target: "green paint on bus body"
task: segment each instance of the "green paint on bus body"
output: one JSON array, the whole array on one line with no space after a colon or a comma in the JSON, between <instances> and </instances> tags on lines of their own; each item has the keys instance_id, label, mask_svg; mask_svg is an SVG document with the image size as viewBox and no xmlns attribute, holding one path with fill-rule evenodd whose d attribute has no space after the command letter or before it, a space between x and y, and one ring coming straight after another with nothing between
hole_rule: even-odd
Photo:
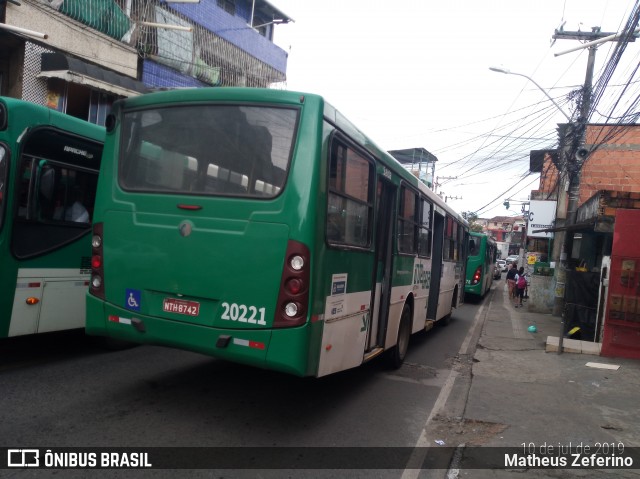
<instances>
[{"instance_id":1,"label":"green paint on bus body","mask_svg":"<svg viewBox=\"0 0 640 479\"><path fill-rule=\"evenodd\" d=\"M245 88L215 88L154 93L116 102L113 106L114 128L107 134L93 223L102 228L103 300L90 292L87 298L87 333L138 342L183 348L234 361L302 376L318 375L322 363L337 361L332 370L355 366L354 361L335 359L341 332L330 342L326 312L341 310L345 319L330 323L332 328L350 324L344 334L357 336L367 333L375 287L374 274L376 265L373 202L354 203L362 191L349 191L335 198L344 208L338 220L350 224L346 244L330 242L327 225L329 191L339 189L340 171L330 171L329 159L336 144L350 146L361 155L357 163L344 163L352 175L364 175L370 163L369 196L374 197L377 170L394 186L409 185L418 191L418 180L368 139L319 96L293 92ZM286 278L294 272L287 252L292 241L308 247L308 282L287 301L304 310L303 322L290 328L274 324L286 305L279 302L283 290L295 289ZM392 259L391 283L394 288L403 288L409 297L415 284L420 289L428 288L429 271L416 275L415 255L399 255ZM343 292L332 283L332 278L345 276ZM305 294L309 294L307 304L295 303Z\"/></svg>"}]
</instances>

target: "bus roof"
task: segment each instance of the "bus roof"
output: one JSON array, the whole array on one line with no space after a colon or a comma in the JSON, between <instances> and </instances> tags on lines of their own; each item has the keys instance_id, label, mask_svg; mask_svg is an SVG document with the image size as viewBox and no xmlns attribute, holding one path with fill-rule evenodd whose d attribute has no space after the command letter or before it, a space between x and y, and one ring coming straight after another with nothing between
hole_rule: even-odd
<instances>
[{"instance_id":1,"label":"bus roof","mask_svg":"<svg viewBox=\"0 0 640 479\"><path fill-rule=\"evenodd\" d=\"M10 128L17 132L27 127L36 127L40 125L46 125L55 127L65 131L76 132L86 137L103 143L105 139L105 128L103 127L44 106L23 100L7 97L0 97L0 105L4 105L4 111L0 111L0 117L5 115L5 121L0 120L0 125L5 124L5 128Z\"/></svg>"}]
</instances>

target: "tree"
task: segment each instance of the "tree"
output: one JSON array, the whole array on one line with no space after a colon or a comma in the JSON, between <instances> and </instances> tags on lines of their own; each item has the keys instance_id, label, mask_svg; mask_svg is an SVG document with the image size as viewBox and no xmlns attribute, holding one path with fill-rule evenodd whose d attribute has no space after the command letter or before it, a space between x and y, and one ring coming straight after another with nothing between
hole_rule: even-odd
<instances>
[{"instance_id":1,"label":"tree","mask_svg":"<svg viewBox=\"0 0 640 479\"><path fill-rule=\"evenodd\" d=\"M461 213L464 219L468 220L470 231L481 233L483 232L483 228L481 224L477 223L478 217L476 213L472 211L467 211Z\"/></svg>"}]
</instances>

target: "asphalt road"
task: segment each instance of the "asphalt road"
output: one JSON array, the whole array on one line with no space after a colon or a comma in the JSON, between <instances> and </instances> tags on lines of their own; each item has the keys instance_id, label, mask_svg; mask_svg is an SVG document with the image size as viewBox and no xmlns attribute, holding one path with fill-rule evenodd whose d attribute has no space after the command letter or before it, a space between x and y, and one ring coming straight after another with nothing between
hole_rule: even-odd
<instances>
[{"instance_id":1,"label":"asphalt road","mask_svg":"<svg viewBox=\"0 0 640 479\"><path fill-rule=\"evenodd\" d=\"M194 353L151 346L141 346L120 351L107 351L81 334L60 334L35 338L17 338L0 342L0 440L3 446L12 448L145 447L276 447L279 454L305 447L347 448L359 447L361 451L382 451L386 448L413 448L438 439L425 436L427 423L452 391L451 375L464 376L469 360L460 350L475 344L469 335L481 304L464 304L455 312L450 324L412 337L406 362L399 370L390 369L383 360L375 360L359 368L318 379L303 379L226 362ZM9 470L11 477L124 477L130 473L140 477L175 477L188 471ZM411 477L402 465L393 464L394 470L356 471L306 471L299 469L284 471L288 477ZM283 471L265 470L209 470L189 471L189 477L283 477Z\"/></svg>"}]
</instances>

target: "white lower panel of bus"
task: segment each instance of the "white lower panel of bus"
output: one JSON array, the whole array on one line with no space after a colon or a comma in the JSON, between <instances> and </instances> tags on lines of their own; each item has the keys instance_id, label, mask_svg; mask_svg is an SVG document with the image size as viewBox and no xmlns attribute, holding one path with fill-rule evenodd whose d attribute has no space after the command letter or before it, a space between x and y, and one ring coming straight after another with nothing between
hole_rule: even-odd
<instances>
[{"instance_id":1,"label":"white lower panel of bus","mask_svg":"<svg viewBox=\"0 0 640 479\"><path fill-rule=\"evenodd\" d=\"M89 274L80 274L77 269L25 269L18 270L18 276L9 331L9 336L15 336L64 330L85 327L86 310L86 295L89 278ZM36 304L31 304L30 298L37 300Z\"/></svg>"},{"instance_id":2,"label":"white lower panel of bus","mask_svg":"<svg viewBox=\"0 0 640 479\"><path fill-rule=\"evenodd\" d=\"M336 295L326 297L323 333L318 371L318 377L358 366L363 362L367 332L370 325L370 313L369 308L371 297L370 291Z\"/></svg>"}]
</instances>

